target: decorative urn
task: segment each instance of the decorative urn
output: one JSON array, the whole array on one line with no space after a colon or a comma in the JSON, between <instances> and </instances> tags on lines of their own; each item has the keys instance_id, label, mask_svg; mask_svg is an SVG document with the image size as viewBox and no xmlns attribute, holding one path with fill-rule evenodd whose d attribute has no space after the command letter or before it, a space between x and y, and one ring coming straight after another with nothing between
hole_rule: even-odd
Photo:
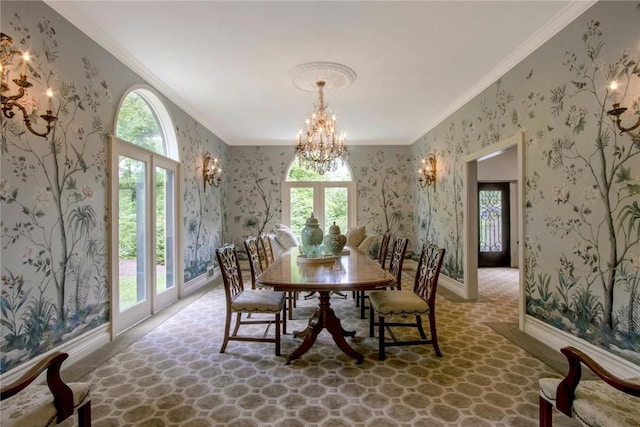
<instances>
[{"instance_id":1,"label":"decorative urn","mask_svg":"<svg viewBox=\"0 0 640 427\"><path fill-rule=\"evenodd\" d=\"M346 243L346 236L340 233L340 228L334 221L333 225L329 227L329 233L325 235L323 240L325 252L330 255L340 255Z\"/></svg>"},{"instance_id":2,"label":"decorative urn","mask_svg":"<svg viewBox=\"0 0 640 427\"><path fill-rule=\"evenodd\" d=\"M318 218L315 218L312 212L311 215L306 221L306 225L301 232L301 241L302 245L301 250L302 254L308 257L318 256L321 255L321 247L323 240L323 231L319 226Z\"/></svg>"}]
</instances>

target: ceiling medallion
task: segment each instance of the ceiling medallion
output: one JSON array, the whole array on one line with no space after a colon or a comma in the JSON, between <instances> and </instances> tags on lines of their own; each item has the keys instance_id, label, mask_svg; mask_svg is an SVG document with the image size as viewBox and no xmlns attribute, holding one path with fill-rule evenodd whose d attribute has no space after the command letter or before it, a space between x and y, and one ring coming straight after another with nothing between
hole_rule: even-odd
<instances>
[{"instance_id":1,"label":"ceiling medallion","mask_svg":"<svg viewBox=\"0 0 640 427\"><path fill-rule=\"evenodd\" d=\"M333 91L349 86L356 80L356 73L350 68L341 64L330 62L312 62L310 63L302 64L293 68L290 73L291 79L293 86L303 91L310 92L316 92L318 89L317 82L321 81L325 82L325 89Z\"/></svg>"}]
</instances>

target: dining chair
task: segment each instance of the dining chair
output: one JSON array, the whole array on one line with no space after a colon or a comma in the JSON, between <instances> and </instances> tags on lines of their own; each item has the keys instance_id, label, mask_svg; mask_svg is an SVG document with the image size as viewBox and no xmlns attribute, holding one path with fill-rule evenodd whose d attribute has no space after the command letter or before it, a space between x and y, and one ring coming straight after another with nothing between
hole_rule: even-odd
<instances>
[{"instance_id":1,"label":"dining chair","mask_svg":"<svg viewBox=\"0 0 640 427\"><path fill-rule=\"evenodd\" d=\"M390 239L391 237L389 233L384 233L381 241L378 254L378 259L377 261L383 270L385 268L386 260ZM360 297L359 292L353 290L352 295L356 302L356 306L360 306Z\"/></svg>"},{"instance_id":2,"label":"dining chair","mask_svg":"<svg viewBox=\"0 0 640 427\"><path fill-rule=\"evenodd\" d=\"M229 340L267 342L275 344L275 354L279 356L281 347L280 340L281 332L286 335L286 313L285 294L282 292L258 290L245 290L239 262L234 244L228 244L216 249L216 253L222 276L225 289L226 305L226 317L224 338L220 353L224 353ZM238 335L240 326L249 324L267 324L267 331L261 336ZM267 319L241 320L241 313L252 313L275 314L275 320ZM266 334L271 323L275 323L275 338L267 338ZM230 335L231 319L233 313L237 314L235 326L233 331Z\"/></svg>"},{"instance_id":3,"label":"dining chair","mask_svg":"<svg viewBox=\"0 0 640 427\"><path fill-rule=\"evenodd\" d=\"M594 360L584 352L571 346L559 349L569 362L569 369L564 378L540 378L538 382L540 389L539 403L540 427L551 427L553 423L553 406L568 417L579 421L584 426L639 426L640 412L640 377L630 378L621 378ZM586 367L591 375L583 379L582 372L582 364Z\"/></svg>"},{"instance_id":4,"label":"dining chair","mask_svg":"<svg viewBox=\"0 0 640 427\"><path fill-rule=\"evenodd\" d=\"M378 257L378 262L383 269L385 268L387 254L391 236L389 233L384 233L381 241L380 246Z\"/></svg>"},{"instance_id":5,"label":"dining chair","mask_svg":"<svg viewBox=\"0 0 640 427\"><path fill-rule=\"evenodd\" d=\"M61 364L68 358L68 353L54 352L43 359L12 383L2 385L0 392L1 407L0 416L0 423L3 427L22 426L39 427L49 426L63 422L77 412L79 427L89 427L91 423L91 383L67 383L63 381L60 375ZM31 384L46 370L46 384Z\"/></svg>"},{"instance_id":6,"label":"dining chair","mask_svg":"<svg viewBox=\"0 0 640 427\"><path fill-rule=\"evenodd\" d=\"M257 289L256 279L263 271L263 265L259 253L258 240L255 236L251 236L244 240L244 244L249 261L250 270L251 274L252 285L252 289Z\"/></svg>"},{"instance_id":7,"label":"dining chair","mask_svg":"<svg viewBox=\"0 0 640 427\"><path fill-rule=\"evenodd\" d=\"M260 244L261 244L264 262L264 267L267 268L275 261L275 258L270 238L268 234L262 233L260 236ZM287 292L288 307L288 315L290 320L293 320L293 308L297 307L297 292L290 291L292 292Z\"/></svg>"},{"instance_id":8,"label":"dining chair","mask_svg":"<svg viewBox=\"0 0 640 427\"><path fill-rule=\"evenodd\" d=\"M564 378L539 378L539 426L544 427L552 427L553 406L565 415L578 421L585 426L625 426L638 425L640 414L640 378L620 378L605 368L581 350L571 346L567 346L561 349L569 365L568 372ZM592 377L582 378L582 364L594 375Z\"/></svg>"},{"instance_id":9,"label":"dining chair","mask_svg":"<svg viewBox=\"0 0 640 427\"><path fill-rule=\"evenodd\" d=\"M273 249L269 235L263 232L260 236L260 243L265 264L265 268L272 264L275 260Z\"/></svg>"},{"instance_id":10,"label":"dining chair","mask_svg":"<svg viewBox=\"0 0 640 427\"><path fill-rule=\"evenodd\" d=\"M394 278L393 282L387 286L387 289L395 289L401 291L402 268L408 244L409 239L400 236L395 239L391 254L391 257L388 271ZM365 304L365 300L369 298L365 291L360 291L360 301L361 319L365 318L366 309Z\"/></svg>"},{"instance_id":11,"label":"dining chair","mask_svg":"<svg viewBox=\"0 0 640 427\"><path fill-rule=\"evenodd\" d=\"M422 248L415 279L413 291L386 290L372 291L369 296L370 304L370 337L374 336L375 325L379 330L379 360L385 360L385 347L413 345L432 344L438 357L442 356L437 339L435 312L435 303L437 284L444 256L445 249L431 244L425 244ZM385 329L392 327L416 327L422 339L399 341L390 329L389 334L392 341L385 341ZM408 322L387 321L387 316L408 316L415 315L415 323ZM422 315L428 315L431 337L427 339L422 324ZM377 312L377 323L375 316Z\"/></svg>"}]
</instances>

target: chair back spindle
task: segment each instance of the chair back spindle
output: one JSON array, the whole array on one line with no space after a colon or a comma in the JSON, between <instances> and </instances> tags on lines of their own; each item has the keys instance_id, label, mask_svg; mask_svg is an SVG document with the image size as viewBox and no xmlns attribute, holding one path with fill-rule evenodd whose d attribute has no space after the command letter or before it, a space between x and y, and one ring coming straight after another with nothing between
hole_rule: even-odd
<instances>
[{"instance_id":1,"label":"chair back spindle","mask_svg":"<svg viewBox=\"0 0 640 427\"><path fill-rule=\"evenodd\" d=\"M244 245L248 256L251 274L252 284L252 289L256 289L256 279L263 271L262 263L260 257L258 245L258 240L255 236L251 236L244 241Z\"/></svg>"},{"instance_id":2,"label":"chair back spindle","mask_svg":"<svg viewBox=\"0 0 640 427\"><path fill-rule=\"evenodd\" d=\"M228 303L232 301L243 292L244 288L239 262L234 244L228 244L216 249L216 254L221 271Z\"/></svg>"},{"instance_id":3,"label":"chair back spindle","mask_svg":"<svg viewBox=\"0 0 640 427\"><path fill-rule=\"evenodd\" d=\"M269 267L275 260L275 258L270 238L266 233L260 234L260 242L265 263L265 268Z\"/></svg>"},{"instance_id":4,"label":"chair back spindle","mask_svg":"<svg viewBox=\"0 0 640 427\"><path fill-rule=\"evenodd\" d=\"M401 286L402 268L404 259L408 244L408 238L398 237L395 241L393 246L391 258L389 268L389 272L395 277L395 282L393 286L399 290L401 290Z\"/></svg>"},{"instance_id":5,"label":"chair back spindle","mask_svg":"<svg viewBox=\"0 0 640 427\"><path fill-rule=\"evenodd\" d=\"M386 259L388 251L388 249L391 237L389 233L384 233L382 239L380 246L378 257L378 262L380 265L382 269L385 269Z\"/></svg>"},{"instance_id":6,"label":"chair back spindle","mask_svg":"<svg viewBox=\"0 0 640 427\"><path fill-rule=\"evenodd\" d=\"M438 280L444 257L445 249L432 244L424 244L422 249L415 280L414 287L414 292L427 302L432 311L434 306Z\"/></svg>"}]
</instances>

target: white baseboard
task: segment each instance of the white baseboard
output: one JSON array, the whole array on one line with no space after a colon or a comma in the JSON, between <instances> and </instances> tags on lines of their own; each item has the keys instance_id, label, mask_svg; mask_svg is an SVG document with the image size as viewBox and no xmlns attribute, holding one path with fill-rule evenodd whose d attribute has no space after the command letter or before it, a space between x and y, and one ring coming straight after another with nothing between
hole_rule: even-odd
<instances>
[{"instance_id":1,"label":"white baseboard","mask_svg":"<svg viewBox=\"0 0 640 427\"><path fill-rule=\"evenodd\" d=\"M63 363L63 369L80 360L110 341L110 324L105 324L93 330L74 338L68 342L64 343L48 352L38 356L0 376L0 382L4 385L9 384L23 375L37 363L45 357L56 351L64 352L69 354L69 358ZM37 381L44 381L45 375L43 374Z\"/></svg>"},{"instance_id":2,"label":"white baseboard","mask_svg":"<svg viewBox=\"0 0 640 427\"><path fill-rule=\"evenodd\" d=\"M216 267L212 275L210 272L203 274L188 282L184 286L180 298L185 297L193 293L199 289L211 283L220 277L220 269Z\"/></svg>"},{"instance_id":3,"label":"white baseboard","mask_svg":"<svg viewBox=\"0 0 640 427\"><path fill-rule=\"evenodd\" d=\"M640 377L640 366L636 365L629 361L599 347L595 346L580 338L551 326L540 320L526 314L524 323L525 327L524 332L528 335L542 342L557 351L566 346L572 346L583 351L603 367L618 377L625 378Z\"/></svg>"},{"instance_id":4,"label":"white baseboard","mask_svg":"<svg viewBox=\"0 0 640 427\"><path fill-rule=\"evenodd\" d=\"M446 275L440 274L438 281L438 286L441 286L461 297L466 299L465 289L464 284L451 278Z\"/></svg>"}]
</instances>

